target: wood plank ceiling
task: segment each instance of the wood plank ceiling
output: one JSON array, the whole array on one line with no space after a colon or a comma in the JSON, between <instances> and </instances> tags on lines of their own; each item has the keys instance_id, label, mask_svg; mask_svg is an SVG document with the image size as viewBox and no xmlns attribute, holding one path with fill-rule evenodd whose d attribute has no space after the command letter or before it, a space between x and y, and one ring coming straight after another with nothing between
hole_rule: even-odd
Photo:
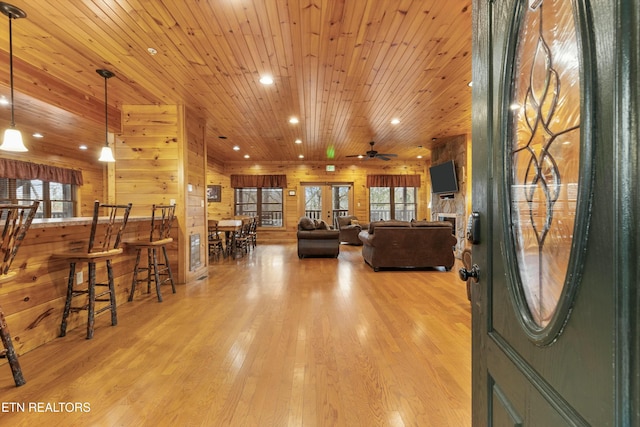
<instances>
[{"instance_id":1,"label":"wood plank ceiling","mask_svg":"<svg viewBox=\"0 0 640 427\"><path fill-rule=\"evenodd\" d=\"M471 133L471 0L409 0L15 0L10 3L23 9L28 17L13 21L14 69L17 125L28 131L41 131L46 137L29 143L61 145L72 152L80 141L99 148L104 142L104 81L94 70L105 67L117 75L108 82L110 117L124 104L185 104L207 121L207 143L211 155L221 162L242 160L247 153L252 161L301 161L324 161L333 151L336 162L369 149L369 141L376 141L376 149L406 160L427 155L432 139ZM0 86L0 94L9 97L9 46L8 19L0 14ZM10 118L8 107L2 108L0 123L5 128ZM273 75L274 84L266 86L259 83L260 76ZM289 117L299 117L299 124L289 124ZM109 123L117 133L119 119ZM389 123L394 117L401 121L396 126Z\"/></svg>"}]
</instances>

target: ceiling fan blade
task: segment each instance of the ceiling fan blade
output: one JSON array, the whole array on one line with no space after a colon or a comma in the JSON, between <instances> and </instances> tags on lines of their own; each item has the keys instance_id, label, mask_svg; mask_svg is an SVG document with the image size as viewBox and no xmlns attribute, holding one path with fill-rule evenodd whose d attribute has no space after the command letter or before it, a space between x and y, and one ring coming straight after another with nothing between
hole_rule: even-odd
<instances>
[{"instance_id":1,"label":"ceiling fan blade","mask_svg":"<svg viewBox=\"0 0 640 427\"><path fill-rule=\"evenodd\" d=\"M385 156L387 155L382 155L378 154L376 157L377 158L385 161L389 161L391 159L388 157Z\"/></svg>"},{"instance_id":2,"label":"ceiling fan blade","mask_svg":"<svg viewBox=\"0 0 640 427\"><path fill-rule=\"evenodd\" d=\"M397 154L393 154L389 153L386 154L380 153L376 155L378 156L393 157L397 157Z\"/></svg>"}]
</instances>

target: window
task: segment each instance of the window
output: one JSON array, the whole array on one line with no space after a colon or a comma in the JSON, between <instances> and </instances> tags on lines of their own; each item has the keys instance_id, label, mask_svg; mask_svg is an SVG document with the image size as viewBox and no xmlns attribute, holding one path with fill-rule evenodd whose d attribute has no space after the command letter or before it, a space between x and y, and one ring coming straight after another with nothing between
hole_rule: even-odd
<instances>
[{"instance_id":1,"label":"window","mask_svg":"<svg viewBox=\"0 0 640 427\"><path fill-rule=\"evenodd\" d=\"M22 204L29 204L34 201L40 201L40 205L36 214L36 218L65 218L74 216L75 196L75 186L71 184L63 184L55 182L49 182L35 179L29 180L6 178L0 178L0 199Z\"/></svg>"},{"instance_id":2,"label":"window","mask_svg":"<svg viewBox=\"0 0 640 427\"><path fill-rule=\"evenodd\" d=\"M258 218L258 225L262 227L283 227L283 192L282 188L273 188L266 187L262 188L235 188L235 215L250 216L254 216Z\"/></svg>"},{"instance_id":3,"label":"window","mask_svg":"<svg viewBox=\"0 0 640 427\"><path fill-rule=\"evenodd\" d=\"M415 187L370 187L370 221L387 220L393 219L409 221L416 218L416 191Z\"/></svg>"}]
</instances>

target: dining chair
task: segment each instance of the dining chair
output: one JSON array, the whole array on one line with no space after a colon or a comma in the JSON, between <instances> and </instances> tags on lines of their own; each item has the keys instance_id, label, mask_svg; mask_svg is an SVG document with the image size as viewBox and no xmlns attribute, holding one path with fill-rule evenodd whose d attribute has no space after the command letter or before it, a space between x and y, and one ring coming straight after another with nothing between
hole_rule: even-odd
<instances>
[{"instance_id":1,"label":"dining chair","mask_svg":"<svg viewBox=\"0 0 640 427\"><path fill-rule=\"evenodd\" d=\"M247 254L251 246L251 237L249 236L249 232L251 224L251 219L243 218L240 230L236 234L234 238L234 255L240 252L241 255Z\"/></svg>"},{"instance_id":2,"label":"dining chair","mask_svg":"<svg viewBox=\"0 0 640 427\"><path fill-rule=\"evenodd\" d=\"M218 261L220 254L225 255L224 245L221 233L218 229L218 220L208 220L208 248L209 256L213 256Z\"/></svg>"},{"instance_id":3,"label":"dining chair","mask_svg":"<svg viewBox=\"0 0 640 427\"><path fill-rule=\"evenodd\" d=\"M250 226L249 231L249 239L252 247L255 248L257 244L257 217L255 216L253 217L252 217Z\"/></svg>"}]
</instances>

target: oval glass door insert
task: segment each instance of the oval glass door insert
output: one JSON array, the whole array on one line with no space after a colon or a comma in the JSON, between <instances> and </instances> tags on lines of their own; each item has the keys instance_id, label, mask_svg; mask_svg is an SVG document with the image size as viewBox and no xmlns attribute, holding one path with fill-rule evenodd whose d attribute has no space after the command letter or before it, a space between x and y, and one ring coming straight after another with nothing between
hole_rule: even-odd
<instances>
[{"instance_id":1,"label":"oval glass door insert","mask_svg":"<svg viewBox=\"0 0 640 427\"><path fill-rule=\"evenodd\" d=\"M514 270L512 292L523 323L535 340L535 335L551 327L553 322L565 323L568 313L555 313L572 277L572 250L582 182L585 182L580 159L586 153L581 153L581 99L580 62L577 29L571 2L560 0L543 0L521 12L514 57L511 93L505 98L509 104L509 127L505 155L507 200L509 208L506 212L513 252L511 264ZM558 334L561 326L555 329Z\"/></svg>"}]
</instances>

